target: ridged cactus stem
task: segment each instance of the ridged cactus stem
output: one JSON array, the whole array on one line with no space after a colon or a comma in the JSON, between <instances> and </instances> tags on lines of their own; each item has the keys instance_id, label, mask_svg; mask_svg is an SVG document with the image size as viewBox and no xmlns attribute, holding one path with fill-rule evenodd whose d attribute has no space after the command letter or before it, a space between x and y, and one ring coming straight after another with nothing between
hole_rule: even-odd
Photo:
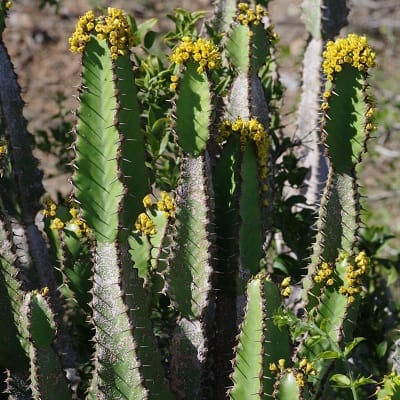
<instances>
[{"instance_id":1,"label":"ridged cactus stem","mask_svg":"<svg viewBox=\"0 0 400 400\"><path fill-rule=\"evenodd\" d=\"M347 15L349 11L346 5L346 0L337 1L325 0L304 0L302 6L302 17L309 35L303 59L302 88L298 112L297 135L303 145L298 150L300 159L305 167L310 168L305 184L300 192L306 197L307 205L316 206L319 202L326 182L328 171L328 164L322 143L322 133L320 127L320 101L324 83L324 79L321 68L322 60L322 54L326 41L334 38L347 23Z\"/></svg>"},{"instance_id":2,"label":"ridged cactus stem","mask_svg":"<svg viewBox=\"0 0 400 400\"><path fill-rule=\"evenodd\" d=\"M127 240L135 221L143 209L142 198L150 191L147 167L145 163L143 138L140 129L138 104L132 64L130 60L128 48L136 42L126 16L121 10L109 7L106 15L96 18L91 10L78 21L77 30L70 39L71 50L82 52L83 73L78 116L76 148L76 172L74 178L76 198L93 239L94 262L92 300L95 349L94 364L95 368L90 390L90 398L113 399L147 399L156 395L168 400L171 396L163 381L160 357L154 347L155 341L149 319L148 302L143 287L143 283L131 262Z\"/></svg>"},{"instance_id":3,"label":"ridged cactus stem","mask_svg":"<svg viewBox=\"0 0 400 400\"><path fill-rule=\"evenodd\" d=\"M14 246L10 232L10 227L7 223L7 218L1 206L0 223L1 261L0 284L0 304L3 311L0 315L2 328L0 361L2 365L7 361L9 368L15 371L26 369L28 361L24 349L26 344L24 334L18 327L20 326L19 318L23 299L23 288L21 276L21 272L19 268L17 254L16 256Z\"/></svg>"},{"instance_id":4,"label":"ridged cactus stem","mask_svg":"<svg viewBox=\"0 0 400 400\"><path fill-rule=\"evenodd\" d=\"M229 390L229 398L233 400L262 399L272 396L274 391L275 374L270 370L270 365L279 363L279 359L289 363L289 340L287 331L278 329L273 322L273 316L280 306L281 298L278 289L265 274L261 273L250 280L246 289L246 303L244 315L237 341L237 346L233 363L233 372L231 378L234 386Z\"/></svg>"},{"instance_id":5,"label":"ridged cactus stem","mask_svg":"<svg viewBox=\"0 0 400 400\"><path fill-rule=\"evenodd\" d=\"M58 349L55 350L53 346L57 333L56 322L52 311L45 297L48 295L47 290L43 289L41 293L28 293L25 297L23 306L21 310L23 323L29 330L28 352L30 359L30 375L29 379L33 397L38 399L49 400L56 398L63 400L72 400L72 393L70 389L60 361Z\"/></svg>"},{"instance_id":6,"label":"ridged cactus stem","mask_svg":"<svg viewBox=\"0 0 400 400\"><path fill-rule=\"evenodd\" d=\"M176 344L182 340L181 346L172 346L173 387L179 388L183 383L186 387L186 393L201 397L212 391L207 374L211 354L207 350L211 332L210 327L214 318L214 295L212 288L214 269L214 236L210 219L210 212L213 208L211 199L213 198L207 172L210 170L207 151L204 156L191 157L183 161L182 172L182 181L177 196L177 223L173 249L174 256L170 261L170 266L166 276L168 284L167 289L181 314L174 340ZM190 364L182 362L182 347L186 338L193 344L193 360ZM193 373L186 374L187 378L182 380L182 367L186 364L185 368L193 368ZM198 374L198 382L194 383L193 377ZM182 287L187 287L185 292Z\"/></svg>"},{"instance_id":7,"label":"ridged cactus stem","mask_svg":"<svg viewBox=\"0 0 400 400\"><path fill-rule=\"evenodd\" d=\"M235 335L243 315L246 287L248 279L259 272L261 260L264 254L265 233L270 229L270 215L266 218L264 199L268 197L266 184L268 172L269 144L267 129L269 122L269 112L265 94L259 76L260 70L270 59L269 47L271 38L269 27L266 21L267 12L264 6L257 4L238 3L226 39L226 52L224 56L235 72L226 103L226 108L217 141L222 143L220 156L217 160L214 172L218 258L218 271L221 275L218 279L217 285L219 292L217 296L216 315L223 314L227 316L226 320L217 320L217 342L223 351L216 355L216 375L218 388L226 385L226 377L222 375L223 371L229 370L232 357L232 346L235 342ZM220 399L225 395L221 392L217 392Z\"/></svg>"},{"instance_id":8,"label":"ridged cactus stem","mask_svg":"<svg viewBox=\"0 0 400 400\"><path fill-rule=\"evenodd\" d=\"M37 166L37 160L33 157L30 146L26 146L25 143L31 143L31 136L27 129L27 121L22 117L22 113L24 104L20 94L21 90L18 84L16 76L9 56L2 39L0 41L0 97L3 121L8 144L8 152L10 156L19 205L19 212L23 223L27 226L33 224L36 214L40 210L39 199L44 192L41 182L42 175Z\"/></svg>"},{"instance_id":9,"label":"ridged cactus stem","mask_svg":"<svg viewBox=\"0 0 400 400\"><path fill-rule=\"evenodd\" d=\"M113 243L98 243L96 247L94 276L93 281L93 319L96 330L95 339L95 366L94 377L90 391L92 396L99 399L113 399L122 396L127 399L148 399L148 391L143 385L143 377L137 352L137 346L131 332L132 328L128 314L128 308L123 298L128 294L123 292L121 286L122 279L119 250ZM110 380L111 375L115 378Z\"/></svg>"},{"instance_id":10,"label":"ridged cactus stem","mask_svg":"<svg viewBox=\"0 0 400 400\"><path fill-rule=\"evenodd\" d=\"M368 271L368 260L363 252L357 254L357 245L360 220L360 207L358 187L356 179L356 170L366 149L366 143L373 126L371 119L374 111L367 92L367 70L374 65L375 55L368 45L366 38L351 34L346 38L327 43L327 48L324 54L323 70L327 77L327 83L323 96L324 100L321 106L324 116L322 122L330 165L327 184L322 198L317 226L318 230L307 275L304 280L304 298L306 302L307 315L313 315L313 321L326 332L327 337L322 341L314 342L311 335L305 339L304 347L300 351L301 355L310 358L328 349L332 342L341 347L350 340L352 328L350 322L356 313L362 278ZM325 375L331 360L319 360L317 368L319 380Z\"/></svg>"},{"instance_id":11,"label":"ridged cactus stem","mask_svg":"<svg viewBox=\"0 0 400 400\"><path fill-rule=\"evenodd\" d=\"M213 25L217 32L226 32L228 31L234 15L235 15L237 2L236 0L216 0L215 3Z\"/></svg>"},{"instance_id":12,"label":"ridged cactus stem","mask_svg":"<svg viewBox=\"0 0 400 400\"><path fill-rule=\"evenodd\" d=\"M50 260L46 243L35 222L35 217L40 208L39 200L44 191L41 182L42 175L37 166L38 162L34 157L30 146L31 136L27 129L27 123L23 116L23 102L20 95L21 91L10 59L2 39L0 39L0 97L2 124L5 128L5 133L10 161L11 171L9 184L13 186L16 204L10 204L6 199L8 193L1 191L1 195L4 199L7 210L11 217L10 221L14 234L13 240L16 248L21 247L17 254L23 252L30 255L32 265L26 265L31 269L30 273L33 279L32 286L48 287L52 296L50 303L60 330L56 340L56 346L62 356L64 367L72 371L75 367L75 359L68 336L64 334L62 318L62 309L53 267ZM1 6L1 18L5 17L5 1ZM1 20L1 28L4 29L4 20Z\"/></svg>"},{"instance_id":13,"label":"ridged cactus stem","mask_svg":"<svg viewBox=\"0 0 400 400\"><path fill-rule=\"evenodd\" d=\"M213 92L209 71L219 68L221 60L219 50L211 41L186 37L175 49L170 58L176 64L186 64L181 69L176 95L175 115L176 121L175 127L177 140L182 156L180 180L177 191L177 206L169 266L166 275L168 293L181 316L174 334L172 348L172 384L179 400L186 396L206 398L213 392L209 371L211 352L208 351L214 318L215 304L214 293L212 289L215 264L215 236L213 231L214 197L211 170L211 164L208 146L211 134ZM189 53L189 59L182 58L182 53ZM184 348L189 355L182 357Z\"/></svg>"}]
</instances>

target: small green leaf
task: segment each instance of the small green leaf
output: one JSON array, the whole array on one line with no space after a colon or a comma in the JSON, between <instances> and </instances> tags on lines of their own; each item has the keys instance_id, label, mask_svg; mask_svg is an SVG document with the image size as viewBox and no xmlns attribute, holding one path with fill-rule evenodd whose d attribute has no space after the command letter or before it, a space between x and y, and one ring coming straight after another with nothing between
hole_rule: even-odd
<instances>
[{"instance_id":1,"label":"small green leaf","mask_svg":"<svg viewBox=\"0 0 400 400\"><path fill-rule=\"evenodd\" d=\"M333 374L335 375L331 376L330 381L334 383L338 386L343 387L350 387L351 382L349 378L345 375L341 374Z\"/></svg>"},{"instance_id":2,"label":"small green leaf","mask_svg":"<svg viewBox=\"0 0 400 400\"><path fill-rule=\"evenodd\" d=\"M150 32L147 32L144 38L144 46L146 49L150 49L153 45L156 37L156 32L152 31L148 31Z\"/></svg>"},{"instance_id":3,"label":"small green leaf","mask_svg":"<svg viewBox=\"0 0 400 400\"><path fill-rule=\"evenodd\" d=\"M286 265L285 258L286 255L277 255L279 256L275 257L273 264L273 269L282 272L286 275L290 274Z\"/></svg>"},{"instance_id":4,"label":"small green leaf","mask_svg":"<svg viewBox=\"0 0 400 400\"><path fill-rule=\"evenodd\" d=\"M325 332L327 332L327 331L329 324L329 323L328 319L325 318L321 320L320 325L320 329Z\"/></svg>"},{"instance_id":5,"label":"small green leaf","mask_svg":"<svg viewBox=\"0 0 400 400\"><path fill-rule=\"evenodd\" d=\"M357 387L365 385L374 384L375 384L378 382L370 377L359 377L355 382L355 386Z\"/></svg>"},{"instance_id":6,"label":"small green leaf","mask_svg":"<svg viewBox=\"0 0 400 400\"><path fill-rule=\"evenodd\" d=\"M360 343L366 339L362 337L355 337L352 342L349 344L345 346L344 355L346 357L350 354L353 349Z\"/></svg>"},{"instance_id":7,"label":"small green leaf","mask_svg":"<svg viewBox=\"0 0 400 400\"><path fill-rule=\"evenodd\" d=\"M382 358L386 353L388 346L388 342L385 340L381 342L377 345L376 352L379 358Z\"/></svg>"},{"instance_id":8,"label":"small green leaf","mask_svg":"<svg viewBox=\"0 0 400 400\"><path fill-rule=\"evenodd\" d=\"M151 18L138 25L136 34L141 42L143 39L146 48L150 48L146 46L146 38L147 34L151 32L150 29L157 23L157 19L155 18Z\"/></svg>"},{"instance_id":9,"label":"small green leaf","mask_svg":"<svg viewBox=\"0 0 400 400\"><path fill-rule=\"evenodd\" d=\"M337 359L341 356L340 355L338 352L332 351L325 351L319 354L314 358L318 359Z\"/></svg>"},{"instance_id":10,"label":"small green leaf","mask_svg":"<svg viewBox=\"0 0 400 400\"><path fill-rule=\"evenodd\" d=\"M387 284L388 287L392 286L394 283L398 282L399 275L397 270L396 267L392 266L391 266L386 274Z\"/></svg>"}]
</instances>

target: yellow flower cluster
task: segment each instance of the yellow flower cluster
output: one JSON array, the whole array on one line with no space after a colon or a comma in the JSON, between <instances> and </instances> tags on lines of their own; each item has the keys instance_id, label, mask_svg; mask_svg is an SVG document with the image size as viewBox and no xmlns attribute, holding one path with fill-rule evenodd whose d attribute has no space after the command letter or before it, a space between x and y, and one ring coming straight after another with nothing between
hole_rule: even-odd
<instances>
[{"instance_id":1,"label":"yellow flower cluster","mask_svg":"<svg viewBox=\"0 0 400 400\"><path fill-rule=\"evenodd\" d=\"M135 229L140 232L147 236L151 235L155 235L157 233L157 229L154 223L146 213L140 213L138 217L136 222L135 223Z\"/></svg>"},{"instance_id":2,"label":"yellow flower cluster","mask_svg":"<svg viewBox=\"0 0 400 400\"><path fill-rule=\"evenodd\" d=\"M315 376L316 374L313 363L309 362L305 357L299 362L299 368L294 369L288 368L285 371L285 359L280 359L277 366L274 362L269 364L269 370L274 374L283 373L284 371L293 373L296 379L297 383L299 387L304 387L307 381L307 376Z\"/></svg>"},{"instance_id":3,"label":"yellow flower cluster","mask_svg":"<svg viewBox=\"0 0 400 400\"><path fill-rule=\"evenodd\" d=\"M50 225L50 229L57 230L61 230L63 229L65 225L64 224L60 218L57 217L53 219Z\"/></svg>"},{"instance_id":4,"label":"yellow flower cluster","mask_svg":"<svg viewBox=\"0 0 400 400\"><path fill-rule=\"evenodd\" d=\"M95 29L98 40L108 39L113 61L120 55L125 55L126 49L134 46L136 41L125 14L122 10L112 7L108 7L107 11L108 15L100 17L99 22L96 24Z\"/></svg>"},{"instance_id":5,"label":"yellow flower cluster","mask_svg":"<svg viewBox=\"0 0 400 400\"><path fill-rule=\"evenodd\" d=\"M70 215L72 216L72 220L69 221L69 225L73 226L74 228L74 232L78 235L86 235L90 234L90 229L86 223L86 222L82 220L79 216L78 211L75 207L71 207L69 211Z\"/></svg>"},{"instance_id":6,"label":"yellow flower cluster","mask_svg":"<svg viewBox=\"0 0 400 400\"><path fill-rule=\"evenodd\" d=\"M1 144L0 147L0 158L5 156L7 153L7 146L5 144Z\"/></svg>"},{"instance_id":7,"label":"yellow flower cluster","mask_svg":"<svg viewBox=\"0 0 400 400\"><path fill-rule=\"evenodd\" d=\"M177 86L178 80L179 80L178 76L174 75L172 75L170 79L171 81L170 85L170 89L171 91L175 91Z\"/></svg>"},{"instance_id":8,"label":"yellow flower cluster","mask_svg":"<svg viewBox=\"0 0 400 400\"><path fill-rule=\"evenodd\" d=\"M285 277L282 281L280 285L281 289L281 292L280 292L283 297L289 297L291 293L291 289L290 285L291 281L291 277Z\"/></svg>"},{"instance_id":9,"label":"yellow flower cluster","mask_svg":"<svg viewBox=\"0 0 400 400\"><path fill-rule=\"evenodd\" d=\"M157 202L157 209L160 211L164 211L164 214L166 218L173 218L175 214L176 208L176 204L174 200L165 192L161 192L161 200Z\"/></svg>"},{"instance_id":10,"label":"yellow flower cluster","mask_svg":"<svg viewBox=\"0 0 400 400\"><path fill-rule=\"evenodd\" d=\"M58 217L56 217L57 213L57 206L53 200L48 197L43 200L46 206L46 207L42 212L43 216L51 218L50 229L61 230L67 227L67 229L73 231L79 235L87 235L90 233L90 229L87 225L78 215L78 210L74 207L70 208L69 212L72 217L69 221L65 222Z\"/></svg>"},{"instance_id":11,"label":"yellow flower cluster","mask_svg":"<svg viewBox=\"0 0 400 400\"><path fill-rule=\"evenodd\" d=\"M360 36L356 34L349 34L346 38L342 38L335 41L327 41L326 49L323 53L324 60L322 65L324 73L327 75L327 79L332 81L334 77L334 74L339 72L343 69L343 64L348 64L360 71L366 71L375 65L375 52L369 47L366 36Z\"/></svg>"},{"instance_id":12,"label":"yellow flower cluster","mask_svg":"<svg viewBox=\"0 0 400 400\"><path fill-rule=\"evenodd\" d=\"M55 217L57 208L57 206L53 200L49 197L48 197L44 199L44 203L46 207L46 208L42 210L42 213L44 217Z\"/></svg>"},{"instance_id":13,"label":"yellow flower cluster","mask_svg":"<svg viewBox=\"0 0 400 400\"><path fill-rule=\"evenodd\" d=\"M354 295L360 293L362 289L362 279L369 271L370 260L366 255L365 251L361 251L354 259L354 263L350 262L347 266L346 271L345 282L345 286L341 286L339 289L340 293L347 296L347 300L349 304L353 303L355 299Z\"/></svg>"},{"instance_id":14,"label":"yellow flower cluster","mask_svg":"<svg viewBox=\"0 0 400 400\"><path fill-rule=\"evenodd\" d=\"M316 372L314 368L314 364L311 362L310 362L305 358L304 358L300 361L299 366L299 368L307 375L311 375L315 376L316 374Z\"/></svg>"},{"instance_id":15,"label":"yellow flower cluster","mask_svg":"<svg viewBox=\"0 0 400 400\"><path fill-rule=\"evenodd\" d=\"M366 119L365 125L365 129L368 133L369 132L376 130L377 126L374 123L375 108L372 106L370 106L367 111L365 115Z\"/></svg>"},{"instance_id":16,"label":"yellow flower cluster","mask_svg":"<svg viewBox=\"0 0 400 400\"><path fill-rule=\"evenodd\" d=\"M323 262L319 268L315 276L314 277L314 281L317 283L321 283L325 282L327 286L331 286L334 284L333 273L333 267L326 262Z\"/></svg>"},{"instance_id":17,"label":"yellow flower cluster","mask_svg":"<svg viewBox=\"0 0 400 400\"><path fill-rule=\"evenodd\" d=\"M39 290L37 289L32 290L31 294L36 296L40 294L41 296L45 297L49 295L50 293L50 289L46 286Z\"/></svg>"},{"instance_id":18,"label":"yellow flower cluster","mask_svg":"<svg viewBox=\"0 0 400 400\"><path fill-rule=\"evenodd\" d=\"M151 207L153 203L151 197L151 196L152 195L148 194L143 198L142 203L144 207L145 208L147 209Z\"/></svg>"},{"instance_id":19,"label":"yellow flower cluster","mask_svg":"<svg viewBox=\"0 0 400 400\"><path fill-rule=\"evenodd\" d=\"M194 61L199 65L197 71L201 73L208 69L209 70L213 70L219 68L221 64L221 57L219 49L212 41L200 38L194 41L188 36L184 36L182 41L174 50L170 57L171 62L178 64L185 64L189 59Z\"/></svg>"},{"instance_id":20,"label":"yellow flower cluster","mask_svg":"<svg viewBox=\"0 0 400 400\"><path fill-rule=\"evenodd\" d=\"M123 55L126 53L126 49L135 45L135 39L126 16L122 10L108 6L107 14L96 19L92 10L88 11L85 15L80 18L76 26L75 32L73 34L69 39L70 49L73 52L82 52L89 41L93 30L96 32L97 39L100 40L106 39L109 43L113 61L117 59L119 55Z\"/></svg>"},{"instance_id":21,"label":"yellow flower cluster","mask_svg":"<svg viewBox=\"0 0 400 400\"><path fill-rule=\"evenodd\" d=\"M254 10L250 8L248 3L242 2L238 4L237 14L235 18L236 21L243 25L259 25L263 17L268 15L267 11L260 5L258 4Z\"/></svg>"},{"instance_id":22,"label":"yellow flower cluster","mask_svg":"<svg viewBox=\"0 0 400 400\"><path fill-rule=\"evenodd\" d=\"M6 1L5 6L5 10L9 10L10 9L12 5L12 1Z\"/></svg>"},{"instance_id":23,"label":"yellow flower cluster","mask_svg":"<svg viewBox=\"0 0 400 400\"><path fill-rule=\"evenodd\" d=\"M297 383L299 387L304 387L307 381L307 376L315 376L316 374L313 363L309 362L308 362L306 358L304 358L300 361L299 366L299 370L295 371L295 375Z\"/></svg>"},{"instance_id":24,"label":"yellow flower cluster","mask_svg":"<svg viewBox=\"0 0 400 400\"><path fill-rule=\"evenodd\" d=\"M82 53L86 45L90 40L90 32L94 29L95 21L94 11L90 10L83 15L83 16L79 18L74 32L69 39L70 48L71 52L78 52Z\"/></svg>"},{"instance_id":25,"label":"yellow flower cluster","mask_svg":"<svg viewBox=\"0 0 400 400\"><path fill-rule=\"evenodd\" d=\"M239 117L233 123L228 120L223 121L220 126L220 131L219 142L222 142L228 139L233 132L238 133L243 147L248 140L252 140L256 144L258 161L260 170L260 179L265 180L268 173L268 169L267 165L270 142L266 134L264 127L257 119L253 118L247 121L246 121ZM264 184L262 187L263 191L268 190Z\"/></svg>"},{"instance_id":26,"label":"yellow flower cluster","mask_svg":"<svg viewBox=\"0 0 400 400\"><path fill-rule=\"evenodd\" d=\"M329 105L328 101L331 96L332 93L331 90L326 90L325 92L324 90L322 97L323 97L323 101L321 105L321 110L326 111L327 109L328 111Z\"/></svg>"},{"instance_id":27,"label":"yellow flower cluster","mask_svg":"<svg viewBox=\"0 0 400 400\"><path fill-rule=\"evenodd\" d=\"M281 373L285 368L286 360L284 359L280 359L278 360L278 364L277 366L275 362L269 364L269 368L270 372L276 374L280 371Z\"/></svg>"}]
</instances>

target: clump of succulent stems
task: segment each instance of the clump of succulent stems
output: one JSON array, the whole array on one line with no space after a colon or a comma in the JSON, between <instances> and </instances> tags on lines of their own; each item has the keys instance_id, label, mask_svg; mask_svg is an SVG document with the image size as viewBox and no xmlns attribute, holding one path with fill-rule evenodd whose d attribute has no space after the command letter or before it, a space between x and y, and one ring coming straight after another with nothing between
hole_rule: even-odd
<instances>
[{"instance_id":1,"label":"clump of succulent stems","mask_svg":"<svg viewBox=\"0 0 400 400\"><path fill-rule=\"evenodd\" d=\"M374 109L368 87L368 73L376 58L365 37L354 34L332 41L346 20L347 5L325 1L304 1L303 12L314 45L312 62L304 64L304 75L311 67L318 83L311 92L305 86L302 101L311 102L315 150L326 166L322 195L284 197L284 186L302 187L307 169L298 165L291 142L280 135L281 89L275 54L279 39L269 18L267 1L244 2L216 1L215 14L199 35L196 25L202 14L178 10L172 18L177 28L166 35L170 51L167 58L152 54L153 20L139 25L122 10L110 7L102 15L90 10L80 18L69 40L70 48L83 63L75 125L73 195L59 205L44 194L37 162L33 157L17 81L3 42L0 47L1 160L0 225L1 244L0 297L1 312L0 363L4 393L11 399L209 399L328 399L343 391L345 398L360 399L360 387L378 383L372 379L355 376L348 358L361 339L352 334L371 268L371 258L359 247L360 205L357 171L374 125ZM387 374L375 395L378 400L398 395L398 376ZM277 270L275 260L284 258L273 240L279 230L293 267ZM0 14L2 30L10 3L2 0ZM309 128L303 118L298 125L301 140ZM304 223L291 224L301 216Z\"/></svg>"}]
</instances>

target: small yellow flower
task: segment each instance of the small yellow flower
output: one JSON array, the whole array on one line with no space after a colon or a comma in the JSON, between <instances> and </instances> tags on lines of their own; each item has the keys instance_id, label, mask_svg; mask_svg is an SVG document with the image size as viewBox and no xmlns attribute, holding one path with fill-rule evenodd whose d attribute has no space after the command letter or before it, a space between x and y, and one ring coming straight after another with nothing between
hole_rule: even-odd
<instances>
[{"instance_id":1,"label":"small yellow flower","mask_svg":"<svg viewBox=\"0 0 400 400\"><path fill-rule=\"evenodd\" d=\"M345 284L339 288L339 292L347 297L348 304L354 303L355 299L354 295L361 293L362 289L362 283L363 277L367 275L369 271L370 260L366 255L365 251L361 251L353 260L349 258L348 264L346 267Z\"/></svg>"},{"instance_id":2,"label":"small yellow flower","mask_svg":"<svg viewBox=\"0 0 400 400\"><path fill-rule=\"evenodd\" d=\"M307 375L311 374L311 373L316 370L314 370L314 367L313 363L309 362L308 361L305 367L305 374Z\"/></svg>"},{"instance_id":3,"label":"small yellow flower","mask_svg":"<svg viewBox=\"0 0 400 400\"><path fill-rule=\"evenodd\" d=\"M296 381L299 387L304 387L305 385L305 379L303 374L301 373L297 373L296 376Z\"/></svg>"},{"instance_id":4,"label":"small yellow flower","mask_svg":"<svg viewBox=\"0 0 400 400\"><path fill-rule=\"evenodd\" d=\"M348 304L352 304L355 300L355 297L351 295L347 297L347 302Z\"/></svg>"},{"instance_id":5,"label":"small yellow flower","mask_svg":"<svg viewBox=\"0 0 400 400\"><path fill-rule=\"evenodd\" d=\"M331 96L331 92L329 91L325 91L323 94L323 98L327 99Z\"/></svg>"},{"instance_id":6,"label":"small yellow flower","mask_svg":"<svg viewBox=\"0 0 400 400\"><path fill-rule=\"evenodd\" d=\"M176 209L176 205L174 199L169 196L166 192L161 192L161 200L157 202L157 209L160 211L164 211L165 217L168 218L173 218L175 214Z\"/></svg>"},{"instance_id":7,"label":"small yellow flower","mask_svg":"<svg viewBox=\"0 0 400 400\"><path fill-rule=\"evenodd\" d=\"M64 227L64 223L57 217L55 218L54 218L50 225L50 229L57 230L62 230Z\"/></svg>"},{"instance_id":8,"label":"small yellow flower","mask_svg":"<svg viewBox=\"0 0 400 400\"><path fill-rule=\"evenodd\" d=\"M157 229L154 223L146 213L141 213L138 217L136 222L135 223L135 229L140 232L148 236L157 234Z\"/></svg>"},{"instance_id":9,"label":"small yellow flower","mask_svg":"<svg viewBox=\"0 0 400 400\"><path fill-rule=\"evenodd\" d=\"M287 287L281 290L281 295L284 297L289 297L291 293L291 288L289 287Z\"/></svg>"},{"instance_id":10,"label":"small yellow flower","mask_svg":"<svg viewBox=\"0 0 400 400\"><path fill-rule=\"evenodd\" d=\"M307 363L307 359L305 358L304 358L300 361L299 366L299 368L302 369L306 367Z\"/></svg>"},{"instance_id":11,"label":"small yellow flower","mask_svg":"<svg viewBox=\"0 0 400 400\"><path fill-rule=\"evenodd\" d=\"M74 218L77 218L78 212L78 210L74 207L70 208L69 211L70 215Z\"/></svg>"},{"instance_id":12,"label":"small yellow flower","mask_svg":"<svg viewBox=\"0 0 400 400\"><path fill-rule=\"evenodd\" d=\"M291 277L287 276L289 277L286 277L282 280L281 285L282 288L288 287L290 285L291 281Z\"/></svg>"},{"instance_id":13,"label":"small yellow flower","mask_svg":"<svg viewBox=\"0 0 400 400\"><path fill-rule=\"evenodd\" d=\"M365 115L367 118L371 118L373 117L375 113L375 109L374 107L370 107L366 113Z\"/></svg>"},{"instance_id":14,"label":"small yellow flower","mask_svg":"<svg viewBox=\"0 0 400 400\"><path fill-rule=\"evenodd\" d=\"M274 363L270 363L269 366L269 371L273 373L277 373L278 372L278 368L276 364Z\"/></svg>"},{"instance_id":15,"label":"small yellow flower","mask_svg":"<svg viewBox=\"0 0 400 400\"><path fill-rule=\"evenodd\" d=\"M151 194L147 194L143 199L142 201L144 208L150 208L152 204Z\"/></svg>"},{"instance_id":16,"label":"small yellow flower","mask_svg":"<svg viewBox=\"0 0 400 400\"><path fill-rule=\"evenodd\" d=\"M321 109L324 111L327 111L325 110L329 109L329 104L327 102L323 102L321 105Z\"/></svg>"},{"instance_id":17,"label":"small yellow flower","mask_svg":"<svg viewBox=\"0 0 400 400\"><path fill-rule=\"evenodd\" d=\"M5 156L7 153L7 146L5 145L0 145L0 158Z\"/></svg>"}]
</instances>

